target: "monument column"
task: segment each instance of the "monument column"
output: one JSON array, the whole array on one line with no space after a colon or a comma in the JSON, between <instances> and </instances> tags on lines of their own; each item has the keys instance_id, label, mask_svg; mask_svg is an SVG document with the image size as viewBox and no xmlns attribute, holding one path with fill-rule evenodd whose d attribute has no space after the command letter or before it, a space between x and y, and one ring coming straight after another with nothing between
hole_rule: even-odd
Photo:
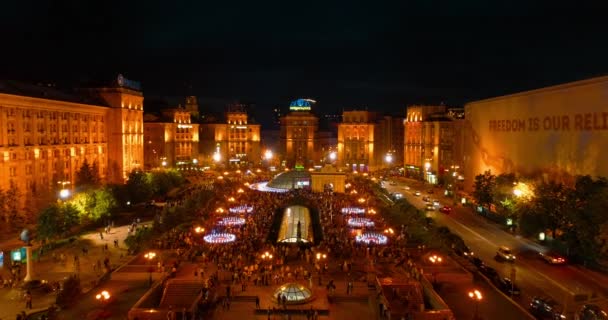
<instances>
[{"instance_id":1,"label":"monument column","mask_svg":"<svg viewBox=\"0 0 608 320\"><path fill-rule=\"evenodd\" d=\"M27 272L25 277L24 280L26 282L33 280L33 262L32 251L32 247L31 245L27 245L25 246L26 250L26 272Z\"/></svg>"}]
</instances>

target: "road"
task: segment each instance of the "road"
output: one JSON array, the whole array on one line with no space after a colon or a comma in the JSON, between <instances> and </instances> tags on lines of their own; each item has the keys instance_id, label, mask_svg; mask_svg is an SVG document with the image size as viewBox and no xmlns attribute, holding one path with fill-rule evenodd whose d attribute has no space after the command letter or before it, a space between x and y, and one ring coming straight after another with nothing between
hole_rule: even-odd
<instances>
[{"instance_id":1,"label":"road","mask_svg":"<svg viewBox=\"0 0 608 320\"><path fill-rule=\"evenodd\" d=\"M420 182L411 180L406 182L396 180L396 185L386 185L387 191L401 193L407 201L421 209L426 208L426 203L422 200L422 196L427 195L440 201L442 206L446 204L454 208L451 214L447 215L437 211L430 212L431 217L440 225L446 226L454 233L458 234L478 257L488 265L494 268L504 277L510 277L514 267L516 283L522 290L522 296L516 300L525 307L533 296L548 296L559 303L570 311L578 309L572 297L578 295L598 296L592 300L604 308L608 305L608 276L577 266L551 266L538 258L537 252L547 250L539 244L519 236L515 236L505 231L499 226L472 212L469 208L458 205L453 206L454 199L437 195L438 189L432 195L427 194L429 187L424 185ZM517 255L517 260L515 264L497 262L494 258L497 248L504 245L512 248ZM417 190L423 194L417 197L412 193ZM405 190L408 185L411 190Z\"/></svg>"}]
</instances>

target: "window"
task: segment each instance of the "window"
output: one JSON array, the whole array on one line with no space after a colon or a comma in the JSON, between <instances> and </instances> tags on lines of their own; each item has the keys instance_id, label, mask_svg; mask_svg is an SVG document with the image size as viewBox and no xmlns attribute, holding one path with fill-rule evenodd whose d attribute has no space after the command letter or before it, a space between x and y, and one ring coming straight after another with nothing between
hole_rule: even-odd
<instances>
[{"instance_id":1,"label":"window","mask_svg":"<svg viewBox=\"0 0 608 320\"><path fill-rule=\"evenodd\" d=\"M17 173L17 171L16 167L10 167L9 170L9 176L12 177L16 177Z\"/></svg>"}]
</instances>

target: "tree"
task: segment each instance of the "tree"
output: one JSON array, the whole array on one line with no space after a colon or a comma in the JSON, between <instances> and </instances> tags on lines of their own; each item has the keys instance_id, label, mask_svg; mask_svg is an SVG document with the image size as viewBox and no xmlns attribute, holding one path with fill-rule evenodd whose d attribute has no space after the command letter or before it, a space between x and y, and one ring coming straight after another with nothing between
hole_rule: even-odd
<instances>
[{"instance_id":1,"label":"tree","mask_svg":"<svg viewBox=\"0 0 608 320\"><path fill-rule=\"evenodd\" d=\"M556 239L556 233L558 229L562 229L568 225L567 220L567 214L569 199L572 195L573 190L565 186L564 184L555 182L550 182L548 183L542 183L536 187L536 195L533 201L535 203L534 207L537 212L543 219L545 227L551 230L552 237Z\"/></svg>"},{"instance_id":2,"label":"tree","mask_svg":"<svg viewBox=\"0 0 608 320\"><path fill-rule=\"evenodd\" d=\"M84 161L76 174L76 186L82 190L86 190L98 186L100 182L99 171L96 162L91 166L88 162L86 157Z\"/></svg>"},{"instance_id":3,"label":"tree","mask_svg":"<svg viewBox=\"0 0 608 320\"><path fill-rule=\"evenodd\" d=\"M492 203L493 199L493 191L494 191L496 176L492 175L490 169L481 174L477 175L475 178L473 196L480 206L488 206Z\"/></svg>"},{"instance_id":4,"label":"tree","mask_svg":"<svg viewBox=\"0 0 608 320\"><path fill-rule=\"evenodd\" d=\"M8 214L8 209L7 211L8 204L6 192L4 190L0 189L0 210L1 218L4 223L4 225L7 225L10 221L10 217Z\"/></svg>"},{"instance_id":5,"label":"tree","mask_svg":"<svg viewBox=\"0 0 608 320\"><path fill-rule=\"evenodd\" d=\"M59 205L54 204L46 208L39 214L38 218L36 231L39 238L40 239L48 240L57 238L63 231L61 217L61 212Z\"/></svg>"},{"instance_id":6,"label":"tree","mask_svg":"<svg viewBox=\"0 0 608 320\"><path fill-rule=\"evenodd\" d=\"M6 214L6 218L8 218L7 225L13 225L19 220L21 211L19 207L20 201L22 195L15 182L11 179L9 188L5 194L6 207L5 205Z\"/></svg>"},{"instance_id":7,"label":"tree","mask_svg":"<svg viewBox=\"0 0 608 320\"><path fill-rule=\"evenodd\" d=\"M89 218L94 221L98 221L102 219L111 217L118 205L110 189L105 188L94 191L95 205L90 212Z\"/></svg>"},{"instance_id":8,"label":"tree","mask_svg":"<svg viewBox=\"0 0 608 320\"><path fill-rule=\"evenodd\" d=\"M144 172L140 171L133 171L128 175L128 180L125 186L126 187L126 191L129 197L129 201L134 204L135 204L147 201L151 199L153 192L149 180L147 176Z\"/></svg>"}]
</instances>

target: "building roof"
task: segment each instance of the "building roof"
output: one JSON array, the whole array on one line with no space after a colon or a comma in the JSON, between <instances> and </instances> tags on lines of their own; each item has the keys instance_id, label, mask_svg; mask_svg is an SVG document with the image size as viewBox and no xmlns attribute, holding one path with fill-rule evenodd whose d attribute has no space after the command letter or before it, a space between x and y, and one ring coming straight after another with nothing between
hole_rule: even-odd
<instances>
[{"instance_id":1,"label":"building roof","mask_svg":"<svg viewBox=\"0 0 608 320\"><path fill-rule=\"evenodd\" d=\"M44 85L40 84L38 85L21 82L13 80L0 80L0 93L44 99L68 102L86 104L98 106L108 106L104 101L93 96L80 92L71 92L58 89L55 85L51 84Z\"/></svg>"},{"instance_id":2,"label":"building roof","mask_svg":"<svg viewBox=\"0 0 608 320\"><path fill-rule=\"evenodd\" d=\"M577 81L551 86L521 92L505 95L490 98L481 100L473 101L466 104L466 105L470 105L489 102L496 100L519 97L538 94L545 93L567 89L575 87L583 86L592 84L603 83L603 82L608 83L608 76L604 76L600 77L596 77L588 79Z\"/></svg>"}]
</instances>

